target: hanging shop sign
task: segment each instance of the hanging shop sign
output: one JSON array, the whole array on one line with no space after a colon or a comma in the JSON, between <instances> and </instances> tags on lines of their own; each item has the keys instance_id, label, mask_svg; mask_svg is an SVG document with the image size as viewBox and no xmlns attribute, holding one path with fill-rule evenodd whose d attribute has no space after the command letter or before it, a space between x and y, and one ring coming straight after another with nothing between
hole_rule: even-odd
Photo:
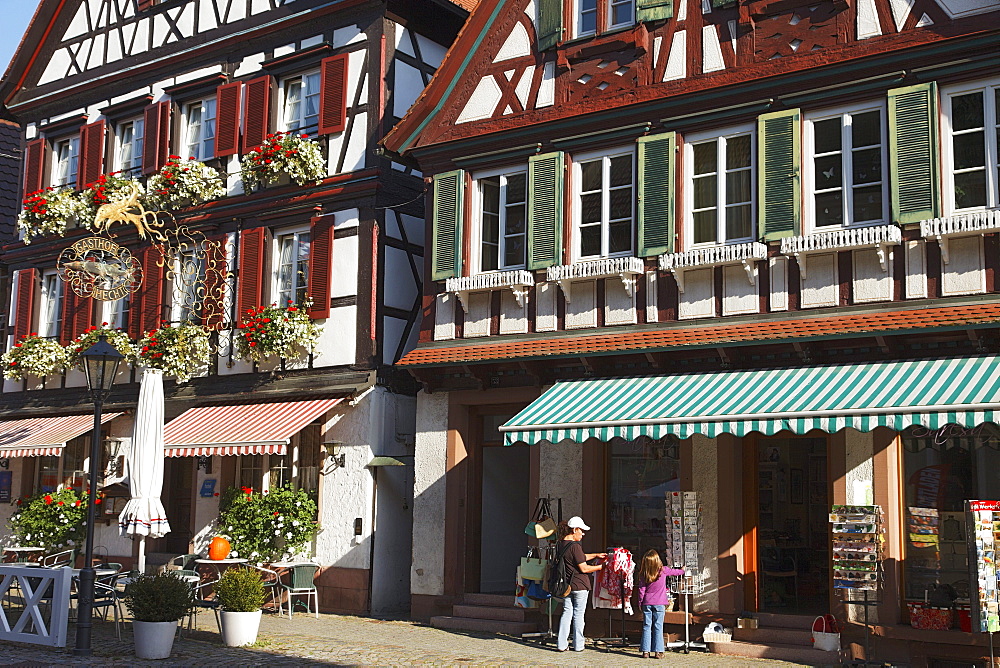
<instances>
[{"instance_id":1,"label":"hanging shop sign","mask_svg":"<svg viewBox=\"0 0 1000 668\"><path fill-rule=\"evenodd\" d=\"M68 284L75 294L81 297L91 297L103 301L116 301L136 291L142 283L142 273L140 264L128 249L105 237L88 237L75 242L61 253L57 261L57 267L60 277Z\"/></svg>"}]
</instances>

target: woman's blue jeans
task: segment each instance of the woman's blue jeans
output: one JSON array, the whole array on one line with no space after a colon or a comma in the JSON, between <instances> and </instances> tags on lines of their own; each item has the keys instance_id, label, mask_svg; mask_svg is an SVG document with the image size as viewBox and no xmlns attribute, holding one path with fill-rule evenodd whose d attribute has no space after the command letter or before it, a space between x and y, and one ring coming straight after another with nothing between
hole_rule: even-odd
<instances>
[{"instance_id":1,"label":"woman's blue jeans","mask_svg":"<svg viewBox=\"0 0 1000 668\"><path fill-rule=\"evenodd\" d=\"M663 624L665 605L641 605L643 616L643 628L640 645L640 652L664 652Z\"/></svg>"},{"instance_id":2,"label":"woman's blue jeans","mask_svg":"<svg viewBox=\"0 0 1000 668\"><path fill-rule=\"evenodd\" d=\"M562 650L568 649L569 643L570 629L573 628L573 650L578 651L584 650L584 618L590 592L586 590L571 591L564 601L557 639L557 649Z\"/></svg>"}]
</instances>

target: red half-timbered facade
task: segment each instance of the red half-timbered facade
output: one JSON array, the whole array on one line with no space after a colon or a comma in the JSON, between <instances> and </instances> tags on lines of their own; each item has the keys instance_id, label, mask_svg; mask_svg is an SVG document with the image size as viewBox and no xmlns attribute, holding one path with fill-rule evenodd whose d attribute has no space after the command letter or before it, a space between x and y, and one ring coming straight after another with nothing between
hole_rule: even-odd
<instances>
[{"instance_id":1,"label":"red half-timbered facade","mask_svg":"<svg viewBox=\"0 0 1000 668\"><path fill-rule=\"evenodd\" d=\"M131 0L42 1L1 84L0 96L23 130L22 193L52 188L83 190L107 173L147 180L177 156L199 160L221 179L224 193L199 206L172 206L166 229L183 229L202 258L212 255L212 271L193 260L187 270L170 264L138 226L110 230L137 260L143 282L136 292L115 302L77 296L57 275L57 259L64 248L94 232L69 226L65 234L6 240L2 260L10 273L5 350L32 333L68 344L94 324L122 328L134 342L158 327L193 322L209 329L212 354L208 369L185 383L166 382L167 422L196 407L287 403L313 413L293 416L308 426L278 443L215 444L206 433L185 436L206 442L167 444L164 501L173 531L151 544L151 561L202 550L211 538L220 494L233 485L265 490L288 484L316 495L322 529L309 554L319 565L320 608L348 611L404 612L410 605L401 579L408 568L409 518L387 508L407 507L403 473L385 472L376 500L372 469L365 468L374 455L404 455L412 445L414 394L411 378L392 366L415 343L419 328L423 256L422 181L412 168L377 154L375 141L416 101L467 16L470 3L441 1L195 0L138 2ZM82 482L87 435L56 444L21 443L16 420L68 416L91 410L82 373L71 369L41 378L5 379L0 397L0 430L7 434L0 457L9 458L16 498ZM277 303L306 304L321 333L313 349L300 357L255 363L236 354L235 340L249 310ZM322 176L301 186L287 180L246 189L240 175L241 160L275 133L295 133L319 144ZM105 482L121 481L120 460L129 447L140 369L123 370L106 409L122 415L105 425ZM136 550L109 517L96 542L128 563ZM262 405L259 414L288 414Z\"/></svg>"},{"instance_id":2,"label":"red half-timbered facade","mask_svg":"<svg viewBox=\"0 0 1000 668\"><path fill-rule=\"evenodd\" d=\"M988 645L961 621L977 590L969 584L964 501L1000 495L991 467L993 423L986 414L941 418L948 428L860 426L858 422L809 422L841 388L800 387L798 412L765 401L795 388L769 386L769 373L840 372L853 365L884 369L909 360L988 364L997 350L1000 187L997 166L999 4L956 0L811 2L778 0L486 1L480 2L425 93L383 142L389 153L416 160L434 197L428 203L423 322L419 345L400 362L419 380L415 528L445 525L446 558L443 562L414 547L413 610L446 626L461 624L463 596L503 591L530 541L521 533L537 497L560 497L565 516L580 515L591 525L586 552L623 545L636 554L682 542L664 524L664 491L697 492L700 520L696 571L706 588L693 599L700 623L753 612L762 626L795 629L816 614L833 613L848 626L841 643L853 659L864 654L860 590L844 594L827 521L831 505L878 503L886 517L884 577L873 609L877 657L934 666L937 659L982 659ZM610 379L622 388L703 377L705 385L655 420L639 414L667 398L656 395L622 407L618 396L581 399L589 382ZM764 635L745 629L715 651L827 664L831 655L809 647L770 647ZM955 594L953 629L928 638L921 606L936 588ZM915 517L932 515L955 530L932 549L907 532ZM837 418L858 419L883 395L874 391ZM928 471L953 473L929 498L920 485ZM928 401L936 381L926 378L921 393L898 399L900 407ZM749 414L728 406L742 398L765 402ZM661 429L662 437L633 436L638 423ZM722 386L738 376L758 379L736 391ZM711 408L685 421L684 405ZM552 404L561 396L576 396L578 403ZM684 616L667 612L668 626Z\"/></svg>"}]
</instances>

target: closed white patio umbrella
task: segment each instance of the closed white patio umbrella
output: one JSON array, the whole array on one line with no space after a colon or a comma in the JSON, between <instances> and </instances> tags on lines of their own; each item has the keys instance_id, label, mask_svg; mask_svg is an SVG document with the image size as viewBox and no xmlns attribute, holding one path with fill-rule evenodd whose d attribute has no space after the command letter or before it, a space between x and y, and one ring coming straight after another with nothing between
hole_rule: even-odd
<instances>
[{"instance_id":1,"label":"closed white patio umbrella","mask_svg":"<svg viewBox=\"0 0 1000 668\"><path fill-rule=\"evenodd\" d=\"M129 480L131 497L119 517L119 524L122 535L140 536L138 571L145 572L145 537L160 538L171 530L160 497L162 491L164 467L164 402L161 370L146 368L143 372L135 419L131 451L126 461L126 470Z\"/></svg>"}]
</instances>

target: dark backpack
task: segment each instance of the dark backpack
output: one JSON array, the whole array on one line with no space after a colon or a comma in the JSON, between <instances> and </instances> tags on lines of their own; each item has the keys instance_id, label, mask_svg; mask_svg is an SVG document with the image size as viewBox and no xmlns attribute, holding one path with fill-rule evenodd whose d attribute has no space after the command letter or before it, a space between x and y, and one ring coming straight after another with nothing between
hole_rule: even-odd
<instances>
[{"instance_id":1,"label":"dark backpack","mask_svg":"<svg viewBox=\"0 0 1000 668\"><path fill-rule=\"evenodd\" d=\"M557 549L556 554L550 563L549 576L546 586L546 590L555 598L562 599L569 595L571 588L571 574L567 573L566 563L564 558L566 552L573 543L573 541L562 541L564 544Z\"/></svg>"}]
</instances>

